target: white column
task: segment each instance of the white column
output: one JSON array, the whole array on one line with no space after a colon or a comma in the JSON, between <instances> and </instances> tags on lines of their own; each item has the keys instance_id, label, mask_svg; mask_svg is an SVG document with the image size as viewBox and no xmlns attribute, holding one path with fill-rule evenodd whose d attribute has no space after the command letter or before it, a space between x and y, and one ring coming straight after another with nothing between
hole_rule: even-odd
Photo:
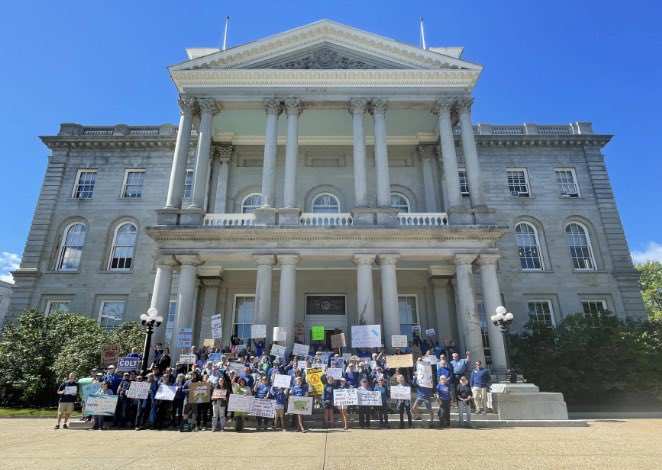
<instances>
[{"instance_id":1,"label":"white column","mask_svg":"<svg viewBox=\"0 0 662 470\"><path fill-rule=\"evenodd\" d=\"M200 109L201 117L198 135L198 143L196 153L196 159L192 192L192 199L189 208L200 209L205 209L205 202L209 177L210 161L210 152L213 116L219 112L216 103L211 99L198 99L198 105Z\"/></svg>"},{"instance_id":2,"label":"white column","mask_svg":"<svg viewBox=\"0 0 662 470\"><path fill-rule=\"evenodd\" d=\"M428 213L437 212L437 201L433 175L432 158L435 153L435 147L428 145L423 146L418 146L418 152L422 161L423 178L425 199L425 208Z\"/></svg>"},{"instance_id":3,"label":"white column","mask_svg":"<svg viewBox=\"0 0 662 470\"><path fill-rule=\"evenodd\" d=\"M400 255L388 254L386 255L379 255L379 259L381 274L382 315L382 321L384 332L384 345L387 350L392 350L391 341L392 335L400 335L400 327L398 297L396 270L396 264Z\"/></svg>"},{"instance_id":4,"label":"white column","mask_svg":"<svg viewBox=\"0 0 662 470\"><path fill-rule=\"evenodd\" d=\"M214 213L227 213L227 192L230 160L233 150L233 146L220 146L218 149L218 155L216 163L218 165L217 174L216 188L214 200Z\"/></svg>"},{"instance_id":5,"label":"white column","mask_svg":"<svg viewBox=\"0 0 662 470\"><path fill-rule=\"evenodd\" d=\"M460 323L464 330L464 343L466 350L470 351L472 360L480 360L485 366L485 359L482 341L481 325L476 306L473 278L472 264L476 257L475 255L462 254L455 256L453 261L456 266L457 288L457 293L459 306L458 317L462 317Z\"/></svg>"},{"instance_id":6,"label":"white column","mask_svg":"<svg viewBox=\"0 0 662 470\"><path fill-rule=\"evenodd\" d=\"M462 98L457 101L457 106L461 130L461 136L468 181L471 205L475 207L485 206L485 202L481 179L479 162L472 122L471 121L471 106L475 100L468 98Z\"/></svg>"},{"instance_id":7,"label":"white column","mask_svg":"<svg viewBox=\"0 0 662 470\"><path fill-rule=\"evenodd\" d=\"M502 335L499 327L494 325L490 320L490 317L495 314L496 308L502 305L500 290L496 268L497 261L501 257L498 255L485 255L481 254L478 260L480 271L485 311L488 328L488 333L493 369L502 370L506 370L506 353Z\"/></svg>"},{"instance_id":8,"label":"white column","mask_svg":"<svg viewBox=\"0 0 662 470\"><path fill-rule=\"evenodd\" d=\"M366 150L364 124L364 116L367 106L367 100L363 98L359 98L350 100L350 106L349 111L352 115L353 119L353 156L354 174L355 196L355 207L364 208L368 208L367 183L366 156Z\"/></svg>"},{"instance_id":9,"label":"white column","mask_svg":"<svg viewBox=\"0 0 662 470\"><path fill-rule=\"evenodd\" d=\"M178 101L181 111L180 119L173 160L166 202L166 208L172 208L181 209L184 190L187 162L189 154L189 149L192 126L192 112L196 102L192 99L179 99Z\"/></svg>"},{"instance_id":10,"label":"white column","mask_svg":"<svg viewBox=\"0 0 662 470\"><path fill-rule=\"evenodd\" d=\"M296 266L301 258L295 254L277 255L279 265L281 268L280 280L278 326L284 326L287 330L287 348L290 353L294 343L296 296Z\"/></svg>"},{"instance_id":11,"label":"white column","mask_svg":"<svg viewBox=\"0 0 662 470\"><path fill-rule=\"evenodd\" d=\"M377 206L381 208L390 207L390 189L389 166L387 148L387 142L385 116L387 100L383 99L376 99L371 101L370 111L374 119L374 139L375 165L377 181Z\"/></svg>"},{"instance_id":12,"label":"white column","mask_svg":"<svg viewBox=\"0 0 662 470\"><path fill-rule=\"evenodd\" d=\"M275 257L271 254L262 254L258 255L254 255L253 259L257 265L255 312L254 321L255 324L268 324L272 309L272 289L273 267L275 263Z\"/></svg>"},{"instance_id":13,"label":"white column","mask_svg":"<svg viewBox=\"0 0 662 470\"><path fill-rule=\"evenodd\" d=\"M303 108L299 99L285 99L285 109L287 117L287 133L284 178L284 208L296 208L296 182L298 159L298 120Z\"/></svg>"},{"instance_id":14,"label":"white column","mask_svg":"<svg viewBox=\"0 0 662 470\"><path fill-rule=\"evenodd\" d=\"M462 205L456 152L450 112L454 101L450 99L443 98L438 100L432 112L438 116L439 123L440 143L442 152L443 178L444 185L448 199L446 202L447 210Z\"/></svg>"},{"instance_id":15,"label":"white column","mask_svg":"<svg viewBox=\"0 0 662 470\"><path fill-rule=\"evenodd\" d=\"M164 318L164 322L160 326L155 328L152 340L153 346L160 342L165 344L165 331L167 326L170 304L171 291L173 272L173 267L177 264L173 257L169 256L156 256L156 271L152 295L150 303L150 308L156 308L159 314Z\"/></svg>"},{"instance_id":16,"label":"white column","mask_svg":"<svg viewBox=\"0 0 662 470\"><path fill-rule=\"evenodd\" d=\"M433 287L436 311L437 327L437 335L439 339L449 338L453 338L453 335L450 316L448 289L449 279L447 278L431 277L430 281Z\"/></svg>"},{"instance_id":17,"label":"white column","mask_svg":"<svg viewBox=\"0 0 662 470\"><path fill-rule=\"evenodd\" d=\"M357 310L359 323L368 325L375 324L374 287L373 283L372 270L377 255L371 254L356 254L354 257L354 263L357 267Z\"/></svg>"},{"instance_id":18,"label":"white column","mask_svg":"<svg viewBox=\"0 0 662 470\"><path fill-rule=\"evenodd\" d=\"M175 316L175 324L173 330L173 334L171 351L173 360L177 360L181 351L177 344L177 336L180 328L194 328L196 298L197 294L197 267L204 262L196 255L182 255L176 257L180 265L179 284L179 288L177 296L177 310Z\"/></svg>"},{"instance_id":19,"label":"white column","mask_svg":"<svg viewBox=\"0 0 662 470\"><path fill-rule=\"evenodd\" d=\"M277 153L278 123L279 116L282 111L280 100L276 99L268 99L264 101L266 116L266 127L264 151L262 183L262 206L272 208L275 206L275 193L276 175Z\"/></svg>"},{"instance_id":20,"label":"white column","mask_svg":"<svg viewBox=\"0 0 662 470\"><path fill-rule=\"evenodd\" d=\"M200 281L204 287L204 292L202 314L199 331L197 332L201 344L204 339L212 338L211 333L211 317L218 313L217 310L218 292L222 282L220 277L215 277L211 278L204 278Z\"/></svg>"}]
</instances>

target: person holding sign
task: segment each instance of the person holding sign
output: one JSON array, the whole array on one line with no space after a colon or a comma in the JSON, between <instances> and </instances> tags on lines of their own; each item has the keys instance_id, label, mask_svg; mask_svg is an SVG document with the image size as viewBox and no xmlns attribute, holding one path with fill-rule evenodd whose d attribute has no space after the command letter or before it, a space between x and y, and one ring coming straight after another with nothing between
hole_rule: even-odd
<instances>
[{"instance_id":1,"label":"person holding sign","mask_svg":"<svg viewBox=\"0 0 662 470\"><path fill-rule=\"evenodd\" d=\"M334 413L333 392L336 387L334 384L334 378L330 376L326 376L326 382L324 385L322 393L322 406L324 410L324 420L325 428L333 428L334 424Z\"/></svg>"},{"instance_id":2,"label":"person holding sign","mask_svg":"<svg viewBox=\"0 0 662 470\"><path fill-rule=\"evenodd\" d=\"M295 396L306 397L308 393L308 386L304 385L304 381L302 377L296 377L296 384L290 391L290 396ZM301 414L297 414L297 418L299 427L298 431L305 433L307 432L303 425L303 418Z\"/></svg>"},{"instance_id":3,"label":"person holding sign","mask_svg":"<svg viewBox=\"0 0 662 470\"><path fill-rule=\"evenodd\" d=\"M266 376L262 376L259 382L254 387L253 391L256 397L260 399L266 399L269 392L268 380ZM257 426L256 430L259 431L263 430L267 431L267 418L259 416L257 416Z\"/></svg>"},{"instance_id":4,"label":"person holding sign","mask_svg":"<svg viewBox=\"0 0 662 470\"><path fill-rule=\"evenodd\" d=\"M375 386L373 390L381 392L381 398L382 402L381 407L377 407L380 428L388 428L388 403L389 389L383 376L377 380L377 384Z\"/></svg>"},{"instance_id":5,"label":"person holding sign","mask_svg":"<svg viewBox=\"0 0 662 470\"><path fill-rule=\"evenodd\" d=\"M239 395L252 395L251 390L246 384L246 379L242 377L233 379L232 385L232 393ZM246 414L245 412L234 412L234 416L236 420L235 428L236 432L242 432L244 427L244 423Z\"/></svg>"},{"instance_id":6,"label":"person holding sign","mask_svg":"<svg viewBox=\"0 0 662 470\"><path fill-rule=\"evenodd\" d=\"M365 429L369 429L371 420L371 406L358 406L358 411L360 428ZM362 379L360 383L359 392L360 394L362 390L366 392L371 391L368 387L368 383L367 379Z\"/></svg>"},{"instance_id":7,"label":"person holding sign","mask_svg":"<svg viewBox=\"0 0 662 470\"><path fill-rule=\"evenodd\" d=\"M59 430L61 421L64 418L63 430L68 428L68 420L73 411L75 399L77 392L76 374L72 372L68 375L68 380L64 381L58 388L57 393L60 397L58 407L57 423L54 428Z\"/></svg>"},{"instance_id":8,"label":"person holding sign","mask_svg":"<svg viewBox=\"0 0 662 470\"><path fill-rule=\"evenodd\" d=\"M284 388L278 388L274 386L270 390L268 397L276 400L276 408L274 417L273 430L276 431L278 418L280 418L281 426L282 431L285 432L284 412L287 399L287 394Z\"/></svg>"},{"instance_id":9,"label":"person holding sign","mask_svg":"<svg viewBox=\"0 0 662 470\"><path fill-rule=\"evenodd\" d=\"M420 404L424 404L430 415L430 422L432 425L434 416L432 410L431 406L432 388L426 386L422 386L421 381L420 372L416 372L415 377L412 383L416 387L417 393L417 397L414 403L412 410L417 420L421 420L418 410ZM420 358L419 359L418 364L422 362Z\"/></svg>"},{"instance_id":10,"label":"person holding sign","mask_svg":"<svg viewBox=\"0 0 662 470\"><path fill-rule=\"evenodd\" d=\"M104 415L97 415L93 415L94 424L91 430L103 430L104 422ZM110 382L106 381L102 381L101 388L95 395L99 396L100 395L111 395L112 391L110 388Z\"/></svg>"},{"instance_id":11,"label":"person holding sign","mask_svg":"<svg viewBox=\"0 0 662 470\"><path fill-rule=\"evenodd\" d=\"M212 390L212 394L211 396L213 409L212 426L212 432L216 432L217 430L224 431L227 418L227 409L228 389L226 383L226 375L221 375L218 379L215 386Z\"/></svg>"},{"instance_id":12,"label":"person holding sign","mask_svg":"<svg viewBox=\"0 0 662 470\"><path fill-rule=\"evenodd\" d=\"M405 400L397 400L398 404L398 408L400 419L400 429L404 428L404 413L406 412L408 419L408 423L410 430L412 427L411 402L410 398ZM405 378L402 374L397 374L397 382L399 386L404 386L409 387L409 384L406 383Z\"/></svg>"},{"instance_id":13,"label":"person holding sign","mask_svg":"<svg viewBox=\"0 0 662 470\"><path fill-rule=\"evenodd\" d=\"M154 378L154 374L150 372L147 376L147 381L150 385L149 393L147 399L138 399L138 410L136 420L136 425L135 430L137 431L145 429L145 425L148 421L150 429L154 427L156 419L156 408L154 398L157 388L157 384Z\"/></svg>"},{"instance_id":14,"label":"person holding sign","mask_svg":"<svg viewBox=\"0 0 662 470\"><path fill-rule=\"evenodd\" d=\"M338 407L343 423L343 430L347 430L347 406L340 406ZM342 377L340 379L340 383L338 387L338 389L348 389L350 388L347 384L346 378Z\"/></svg>"}]
</instances>

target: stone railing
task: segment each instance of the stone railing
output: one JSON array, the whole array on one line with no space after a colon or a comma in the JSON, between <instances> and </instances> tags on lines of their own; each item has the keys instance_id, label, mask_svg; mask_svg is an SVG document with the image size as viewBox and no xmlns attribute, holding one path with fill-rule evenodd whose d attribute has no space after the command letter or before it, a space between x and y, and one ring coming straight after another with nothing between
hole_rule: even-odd
<instances>
[{"instance_id":1,"label":"stone railing","mask_svg":"<svg viewBox=\"0 0 662 470\"><path fill-rule=\"evenodd\" d=\"M241 226L253 226L255 223L255 215L251 213L227 214L208 214L205 216L203 224L206 226L220 226L224 227Z\"/></svg>"},{"instance_id":2,"label":"stone railing","mask_svg":"<svg viewBox=\"0 0 662 470\"><path fill-rule=\"evenodd\" d=\"M123 124L119 124L112 126L83 126L79 124L71 123L64 123L60 125L59 136L138 136L158 136L162 135L169 136L175 136L177 132L177 126L169 124L165 124L158 126L130 126Z\"/></svg>"},{"instance_id":3,"label":"stone railing","mask_svg":"<svg viewBox=\"0 0 662 470\"><path fill-rule=\"evenodd\" d=\"M424 227L437 226L444 226L448 225L448 218L446 213L399 213L397 216L400 226L420 226Z\"/></svg>"},{"instance_id":4,"label":"stone railing","mask_svg":"<svg viewBox=\"0 0 662 470\"><path fill-rule=\"evenodd\" d=\"M497 125L485 123L481 123L473 126L474 133L477 135L505 135L509 136L518 135L567 135L594 134L591 122L575 122L570 124L560 124L546 125L531 123L525 123L521 125ZM456 135L461 135L460 128L458 125L454 130Z\"/></svg>"},{"instance_id":5,"label":"stone railing","mask_svg":"<svg viewBox=\"0 0 662 470\"><path fill-rule=\"evenodd\" d=\"M303 213L300 217L300 225L305 226L349 226L353 225L353 220L350 213Z\"/></svg>"}]
</instances>

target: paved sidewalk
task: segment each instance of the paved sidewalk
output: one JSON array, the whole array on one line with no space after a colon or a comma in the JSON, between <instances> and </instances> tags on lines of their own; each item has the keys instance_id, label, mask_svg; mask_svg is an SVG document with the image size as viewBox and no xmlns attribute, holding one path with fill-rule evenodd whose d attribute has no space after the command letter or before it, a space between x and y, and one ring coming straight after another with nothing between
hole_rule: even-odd
<instances>
[{"instance_id":1,"label":"paved sidewalk","mask_svg":"<svg viewBox=\"0 0 662 470\"><path fill-rule=\"evenodd\" d=\"M42 419L0 420L0 453L3 468L92 468L96 469L141 468L214 468L250 470L284 468L338 470L360 468L416 469L445 467L468 468L574 468L659 469L662 461L662 420L593 420L587 428L540 428L468 429L356 430L314 430L305 434L276 432L217 433L207 432L184 433L169 431L123 431L53 430L54 421ZM439 456L440 449L452 449L447 444L460 439L472 462L453 456Z\"/></svg>"}]
</instances>

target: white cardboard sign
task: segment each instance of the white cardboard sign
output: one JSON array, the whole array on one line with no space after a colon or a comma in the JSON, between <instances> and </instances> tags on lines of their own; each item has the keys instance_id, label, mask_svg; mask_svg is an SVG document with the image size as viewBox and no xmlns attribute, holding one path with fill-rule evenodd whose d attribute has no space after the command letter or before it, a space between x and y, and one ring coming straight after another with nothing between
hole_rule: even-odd
<instances>
[{"instance_id":1,"label":"white cardboard sign","mask_svg":"<svg viewBox=\"0 0 662 470\"><path fill-rule=\"evenodd\" d=\"M304 357L308 356L310 348L308 345L295 343L293 347L293 349L292 354L297 356Z\"/></svg>"},{"instance_id":2,"label":"white cardboard sign","mask_svg":"<svg viewBox=\"0 0 662 470\"><path fill-rule=\"evenodd\" d=\"M218 340L222 340L222 318L220 314L211 316L211 326L212 338Z\"/></svg>"},{"instance_id":3,"label":"white cardboard sign","mask_svg":"<svg viewBox=\"0 0 662 470\"><path fill-rule=\"evenodd\" d=\"M390 398L396 400L411 400L411 387L407 386L396 385L390 388Z\"/></svg>"},{"instance_id":4,"label":"white cardboard sign","mask_svg":"<svg viewBox=\"0 0 662 470\"><path fill-rule=\"evenodd\" d=\"M286 341L287 339L287 328L285 327L274 327L273 332L273 341Z\"/></svg>"},{"instance_id":5,"label":"white cardboard sign","mask_svg":"<svg viewBox=\"0 0 662 470\"><path fill-rule=\"evenodd\" d=\"M284 358L286 350L286 347L281 345L273 344L271 349L270 354L277 357Z\"/></svg>"},{"instance_id":6,"label":"white cardboard sign","mask_svg":"<svg viewBox=\"0 0 662 470\"><path fill-rule=\"evenodd\" d=\"M408 339L406 335L392 335L392 347L397 348L404 348L408 347Z\"/></svg>"},{"instance_id":7,"label":"white cardboard sign","mask_svg":"<svg viewBox=\"0 0 662 470\"><path fill-rule=\"evenodd\" d=\"M147 382L139 382L135 381L131 383L130 387L126 393L126 397L134 399L148 399L151 383Z\"/></svg>"},{"instance_id":8,"label":"white cardboard sign","mask_svg":"<svg viewBox=\"0 0 662 470\"><path fill-rule=\"evenodd\" d=\"M351 389L334 389L334 406L353 406L358 405L358 398L357 389L349 388Z\"/></svg>"},{"instance_id":9,"label":"white cardboard sign","mask_svg":"<svg viewBox=\"0 0 662 470\"><path fill-rule=\"evenodd\" d=\"M381 345L381 325L355 325L351 327L352 345L353 348L379 348Z\"/></svg>"},{"instance_id":10,"label":"white cardboard sign","mask_svg":"<svg viewBox=\"0 0 662 470\"><path fill-rule=\"evenodd\" d=\"M290 388L291 384L291 376L289 375L279 374L275 374L273 382L273 386L277 388Z\"/></svg>"},{"instance_id":11,"label":"white cardboard sign","mask_svg":"<svg viewBox=\"0 0 662 470\"><path fill-rule=\"evenodd\" d=\"M266 338L266 325L255 324L251 324L253 325L250 325L250 335L252 339L261 339Z\"/></svg>"}]
</instances>

